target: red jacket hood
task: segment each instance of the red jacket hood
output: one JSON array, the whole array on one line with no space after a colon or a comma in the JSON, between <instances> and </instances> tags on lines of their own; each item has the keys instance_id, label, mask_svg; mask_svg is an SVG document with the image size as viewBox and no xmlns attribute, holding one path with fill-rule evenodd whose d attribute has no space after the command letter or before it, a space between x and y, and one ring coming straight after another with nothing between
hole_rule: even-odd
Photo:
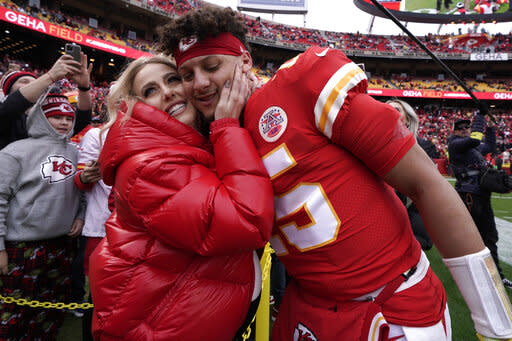
<instances>
[{"instance_id":1,"label":"red jacket hood","mask_svg":"<svg viewBox=\"0 0 512 341\"><path fill-rule=\"evenodd\" d=\"M114 185L114 176L116 168L120 164L127 158L142 151L157 147L162 147L180 145L185 145L194 146L211 151L211 146L208 140L193 128L180 122L168 114L142 102L137 102L133 108L131 116L126 120L126 114L120 111L116 121L110 129L100 155L99 160L102 176L105 183L109 185Z\"/></svg>"}]
</instances>

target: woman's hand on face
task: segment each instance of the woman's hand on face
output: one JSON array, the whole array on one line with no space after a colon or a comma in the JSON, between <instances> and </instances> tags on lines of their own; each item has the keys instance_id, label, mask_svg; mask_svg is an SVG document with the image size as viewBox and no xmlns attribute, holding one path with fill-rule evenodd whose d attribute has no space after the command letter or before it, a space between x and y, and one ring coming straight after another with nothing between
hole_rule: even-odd
<instances>
[{"instance_id":1,"label":"woman's hand on face","mask_svg":"<svg viewBox=\"0 0 512 341\"><path fill-rule=\"evenodd\" d=\"M241 113L250 94L249 80L246 74L242 73L240 66L236 65L234 73L233 80L228 80L221 91L220 98L215 111L215 120L226 118L232 118L239 119Z\"/></svg>"}]
</instances>

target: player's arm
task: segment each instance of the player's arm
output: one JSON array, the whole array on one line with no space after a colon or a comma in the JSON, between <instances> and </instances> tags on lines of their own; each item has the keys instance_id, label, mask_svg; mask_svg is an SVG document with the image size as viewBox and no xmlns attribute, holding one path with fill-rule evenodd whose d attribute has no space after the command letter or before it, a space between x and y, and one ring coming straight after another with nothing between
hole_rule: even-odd
<instances>
[{"instance_id":1,"label":"player's arm","mask_svg":"<svg viewBox=\"0 0 512 341\"><path fill-rule=\"evenodd\" d=\"M65 77L68 73L80 71L80 64L74 60L70 55L62 55L55 63L49 71L38 78L34 81L20 88L19 90L23 97L32 103L34 103L48 88L53 83Z\"/></svg>"},{"instance_id":2,"label":"player's arm","mask_svg":"<svg viewBox=\"0 0 512 341\"><path fill-rule=\"evenodd\" d=\"M400 120L400 114L388 105L379 102L366 95L355 95L349 102L349 106L341 113L340 119L335 122L332 139L350 151L390 185L413 200L419 211L429 234L440 251L470 310L477 331L484 336L497 339L505 339L512 336L512 308L489 251L484 245L470 215L453 187L442 177L426 154L415 141L410 132Z\"/></svg>"},{"instance_id":3,"label":"player's arm","mask_svg":"<svg viewBox=\"0 0 512 341\"><path fill-rule=\"evenodd\" d=\"M484 245L477 229L470 215L454 189L440 174L420 147L416 143L391 170L384 175L385 181L392 186L412 199L419 211L430 236L444 258L443 260L449 269L469 307L477 332L485 337L493 339L508 339L512 337L512 308L496 268L489 251Z\"/></svg>"},{"instance_id":4,"label":"player's arm","mask_svg":"<svg viewBox=\"0 0 512 341\"><path fill-rule=\"evenodd\" d=\"M441 254L447 259L481 251L485 247L478 231L471 217L456 191L442 176L419 145L415 144L393 168L384 176L384 180L393 187L413 200L419 211L431 237Z\"/></svg>"}]
</instances>

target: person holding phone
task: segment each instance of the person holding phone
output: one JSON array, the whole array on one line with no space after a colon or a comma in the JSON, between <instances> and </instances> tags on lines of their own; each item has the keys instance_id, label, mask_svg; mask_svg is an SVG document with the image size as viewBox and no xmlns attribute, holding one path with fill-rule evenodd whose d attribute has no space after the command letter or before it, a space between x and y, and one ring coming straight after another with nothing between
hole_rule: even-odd
<instances>
[{"instance_id":1,"label":"person holding phone","mask_svg":"<svg viewBox=\"0 0 512 341\"><path fill-rule=\"evenodd\" d=\"M34 74L29 72L16 70L6 73L0 82L0 87L5 97L4 101L0 103L0 150L8 144L14 141L28 137L27 133L26 122L28 111L41 95L45 94L49 87L57 81L66 77L72 80L77 84L79 92L78 96L75 127L73 133L79 132L90 123L92 103L90 96L90 73L92 70L92 65L87 63L87 55L81 52L80 53L81 62L76 62L71 55L65 54L60 57L54 64L49 71L38 77Z\"/></svg>"}]
</instances>

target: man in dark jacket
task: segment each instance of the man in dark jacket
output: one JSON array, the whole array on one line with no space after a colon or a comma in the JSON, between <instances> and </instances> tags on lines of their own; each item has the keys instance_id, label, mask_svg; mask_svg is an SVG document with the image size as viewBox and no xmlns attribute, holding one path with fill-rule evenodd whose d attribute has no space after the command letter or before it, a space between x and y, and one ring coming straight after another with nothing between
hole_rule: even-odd
<instances>
[{"instance_id":1,"label":"man in dark jacket","mask_svg":"<svg viewBox=\"0 0 512 341\"><path fill-rule=\"evenodd\" d=\"M505 286L512 289L512 282L504 277L501 267L499 266L497 245L498 234L491 205L491 193L480 186L480 178L484 170L490 166L483 156L496 150L496 133L492 122L486 123L484 115L476 114L472 125L469 119L457 119L454 124L453 134L448 139L448 149L451 169L456 179L455 187L471 214L485 244L489 249Z\"/></svg>"},{"instance_id":2,"label":"man in dark jacket","mask_svg":"<svg viewBox=\"0 0 512 341\"><path fill-rule=\"evenodd\" d=\"M418 137L417 136L417 141L418 143L431 159L439 159L440 157L440 153L433 142L431 140Z\"/></svg>"},{"instance_id":3,"label":"man in dark jacket","mask_svg":"<svg viewBox=\"0 0 512 341\"><path fill-rule=\"evenodd\" d=\"M4 96L6 96L3 102L0 102L0 150L8 144L17 140L27 138L26 118L26 114L40 96L44 94L51 85L62 78L67 77L72 80L77 84L79 92L78 96L76 118L74 133L81 131L90 121L92 105L90 95L90 73L92 69L92 65L87 65L87 56L82 53L82 59L81 63L74 61L70 55L63 55L59 58L48 72L37 78L34 74L28 72L18 71L8 72L2 79L0 86Z\"/></svg>"}]
</instances>

